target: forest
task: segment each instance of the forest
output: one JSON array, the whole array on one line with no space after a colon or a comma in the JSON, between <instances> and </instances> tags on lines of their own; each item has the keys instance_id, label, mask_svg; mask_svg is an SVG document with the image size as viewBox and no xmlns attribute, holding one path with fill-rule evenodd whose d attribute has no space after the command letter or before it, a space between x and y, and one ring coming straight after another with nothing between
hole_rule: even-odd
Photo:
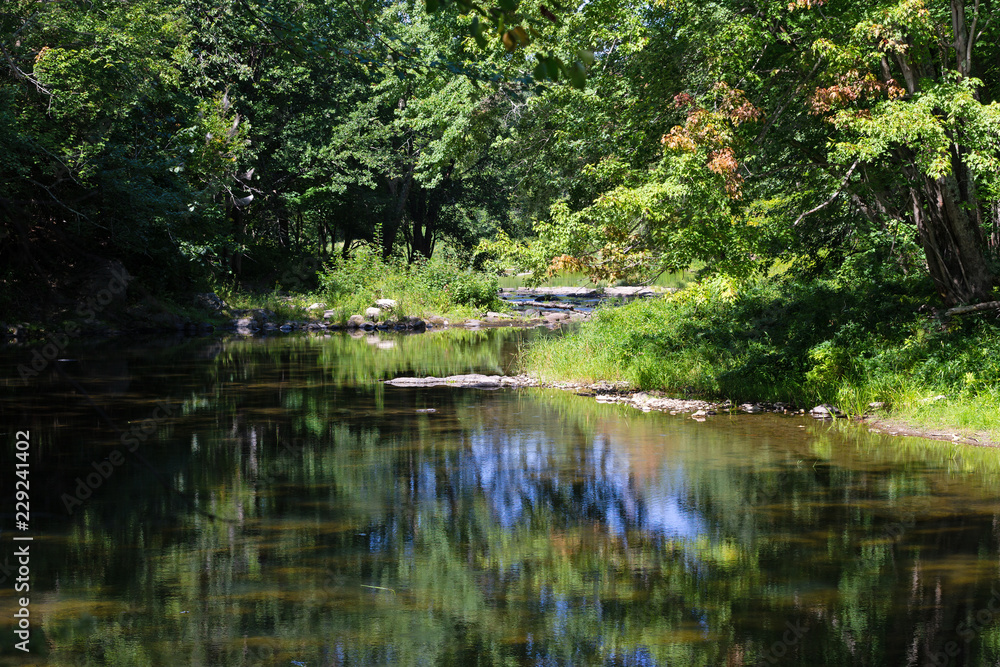
<instances>
[{"instance_id":1,"label":"forest","mask_svg":"<svg viewBox=\"0 0 1000 667\"><path fill-rule=\"evenodd\" d=\"M98 267L123 267L132 279L128 298L186 304L193 292L216 289L323 293L354 290L336 272L415 271L432 259L475 276L531 271L534 281L566 271L609 283L644 284L677 270L696 270L702 296L689 299L744 309L724 316L702 365L717 365L714 375L690 367L679 375L632 367L613 371L637 384L725 394L790 379L786 393L823 393L850 373L873 373L857 364L888 347L911 355L879 363L902 375L933 356L954 366L928 370L929 383L996 391L997 363L959 356L1000 344L996 324L1000 237L1000 26L993 0L764 1L596 0L575 7L537 2L288 0L102 2L10 0L0 13L0 179L1 320L39 316L40 305L58 308L60 294L77 294ZM684 334L657 329L646 335L629 323L635 349L684 347ZM731 330L772 331L779 333L740 341ZM620 349L615 364L629 366L631 351ZM740 383L725 385L737 365Z\"/></svg>"}]
</instances>

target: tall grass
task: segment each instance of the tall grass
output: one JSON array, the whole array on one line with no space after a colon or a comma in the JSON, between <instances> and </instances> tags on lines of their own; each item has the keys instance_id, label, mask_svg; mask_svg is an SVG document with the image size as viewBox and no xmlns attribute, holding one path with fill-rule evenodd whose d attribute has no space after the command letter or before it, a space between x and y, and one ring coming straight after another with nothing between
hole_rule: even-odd
<instances>
[{"instance_id":1,"label":"tall grass","mask_svg":"<svg viewBox=\"0 0 1000 667\"><path fill-rule=\"evenodd\" d=\"M288 287L293 293L284 293L277 287L271 292L254 291L234 284L218 283L213 288L232 309L266 309L287 320L302 319L304 307L320 301L337 314L334 320L343 323L353 315L361 315L379 299L387 298L397 301L392 317L416 316L421 317L439 316L454 319L478 317L488 310L502 310L503 302L498 298L499 284L496 276L463 268L453 253L438 253L431 259L408 264L399 258L384 260L379 252L371 246L362 246L345 259L338 257L318 270L310 269L307 276L303 270L285 272L295 278ZM306 283L313 287L304 290Z\"/></svg>"},{"instance_id":2,"label":"tall grass","mask_svg":"<svg viewBox=\"0 0 1000 667\"><path fill-rule=\"evenodd\" d=\"M498 297L499 285L496 276L460 268L455 260L438 256L408 265L400 260L383 260L377 250L366 246L355 251L349 259L338 261L319 274L320 295L344 320L355 314L361 314L378 299L389 298L398 301L397 314L426 317L434 315L449 317L471 317L479 315L488 310L500 310L502 305Z\"/></svg>"},{"instance_id":3,"label":"tall grass","mask_svg":"<svg viewBox=\"0 0 1000 667\"><path fill-rule=\"evenodd\" d=\"M544 379L623 380L640 389L659 389L678 395L760 402L782 401L805 407L827 401L854 415L870 411L869 404L879 402L895 412L931 426L936 423L971 429L1000 430L1000 321L994 316L974 316L945 324L918 309L931 298L928 285L917 282L864 283L848 286L831 281L791 282L775 278L745 283L714 277L663 299L639 301L620 307L598 309L593 320L566 337L539 341L523 354L522 367Z\"/></svg>"}]
</instances>

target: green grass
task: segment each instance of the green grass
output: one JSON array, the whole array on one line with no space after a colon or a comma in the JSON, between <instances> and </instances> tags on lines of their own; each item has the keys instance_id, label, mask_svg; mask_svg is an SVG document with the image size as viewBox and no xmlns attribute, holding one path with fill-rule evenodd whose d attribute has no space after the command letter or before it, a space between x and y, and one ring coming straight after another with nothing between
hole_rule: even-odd
<instances>
[{"instance_id":1,"label":"green grass","mask_svg":"<svg viewBox=\"0 0 1000 667\"><path fill-rule=\"evenodd\" d=\"M319 274L320 289L319 296L345 320L355 314L361 314L378 299L391 298L398 302L397 315L427 317L435 315L455 319L482 316L487 310L500 311L504 307L498 296L499 284L496 276L463 269L454 260L437 255L432 259L408 265L400 261L385 261L376 252L363 247L346 260L341 260Z\"/></svg>"},{"instance_id":2,"label":"green grass","mask_svg":"<svg viewBox=\"0 0 1000 667\"><path fill-rule=\"evenodd\" d=\"M439 316L452 319L480 317L488 310L500 311L504 307L497 294L499 287L496 276L462 269L453 258L438 257L408 265L400 260L384 260L369 247L362 247L346 259L337 259L318 271L314 279L319 288L287 295L276 289L272 292L256 292L229 286L217 286L216 291L232 309L265 309L275 312L280 319L301 320L307 316L305 307L318 302L336 313L334 321L344 323L353 315L361 315L379 299L394 299L398 305L390 315L394 318ZM315 317L323 316L322 310L312 312Z\"/></svg>"},{"instance_id":3,"label":"green grass","mask_svg":"<svg viewBox=\"0 0 1000 667\"><path fill-rule=\"evenodd\" d=\"M928 427L948 425L954 428L1000 433L1000 326L997 316L974 316L944 324L917 309L932 299L930 286L920 282L884 282L849 286L830 281L795 282L774 276L749 284L718 278L695 284L665 299L637 301L621 307L598 309L593 320L566 337L540 341L522 355L522 368L546 380L624 380L639 389L660 389L678 395L760 402L784 401L807 408L822 402L831 402L850 414L864 414L873 402L883 402L894 416ZM927 400L943 394L944 400Z\"/></svg>"}]
</instances>

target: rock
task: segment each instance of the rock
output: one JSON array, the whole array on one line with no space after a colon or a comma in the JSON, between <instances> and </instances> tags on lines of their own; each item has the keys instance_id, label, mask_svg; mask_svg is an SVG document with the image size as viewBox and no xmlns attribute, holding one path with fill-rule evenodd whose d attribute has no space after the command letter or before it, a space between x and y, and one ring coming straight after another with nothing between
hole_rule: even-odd
<instances>
[{"instance_id":1,"label":"rock","mask_svg":"<svg viewBox=\"0 0 1000 667\"><path fill-rule=\"evenodd\" d=\"M326 309L326 304L324 303L316 302L306 307L307 311Z\"/></svg>"},{"instance_id":2,"label":"rock","mask_svg":"<svg viewBox=\"0 0 1000 667\"><path fill-rule=\"evenodd\" d=\"M333 310L326 310L323 315L323 319L327 320L336 319L337 316L337 312Z\"/></svg>"},{"instance_id":3,"label":"rock","mask_svg":"<svg viewBox=\"0 0 1000 667\"><path fill-rule=\"evenodd\" d=\"M426 377L422 378L402 377L386 381L385 384L397 387L434 387L445 386L459 388L496 389L504 387L531 387L540 385L537 380L524 376L489 376L478 374L469 374L444 377Z\"/></svg>"},{"instance_id":4,"label":"rock","mask_svg":"<svg viewBox=\"0 0 1000 667\"><path fill-rule=\"evenodd\" d=\"M501 313L490 311L486 312L486 318L507 319L512 319L512 316Z\"/></svg>"},{"instance_id":5,"label":"rock","mask_svg":"<svg viewBox=\"0 0 1000 667\"><path fill-rule=\"evenodd\" d=\"M758 414L764 412L764 409L759 405L746 403L739 406L740 410L749 414Z\"/></svg>"},{"instance_id":6,"label":"rock","mask_svg":"<svg viewBox=\"0 0 1000 667\"><path fill-rule=\"evenodd\" d=\"M868 404L869 409L876 410L884 409L885 403L880 401L875 401L877 402L872 402Z\"/></svg>"},{"instance_id":7,"label":"rock","mask_svg":"<svg viewBox=\"0 0 1000 667\"><path fill-rule=\"evenodd\" d=\"M293 330L293 326L289 323L285 323L279 327L280 331L285 332L285 333L290 332Z\"/></svg>"},{"instance_id":8,"label":"rock","mask_svg":"<svg viewBox=\"0 0 1000 667\"><path fill-rule=\"evenodd\" d=\"M365 310L365 317L373 319L377 319L381 314L381 309L377 307L370 307Z\"/></svg>"},{"instance_id":9,"label":"rock","mask_svg":"<svg viewBox=\"0 0 1000 667\"><path fill-rule=\"evenodd\" d=\"M194 295L194 299L195 305L204 307L215 311L219 311L226 308L227 304L215 293L200 293Z\"/></svg>"},{"instance_id":10,"label":"rock","mask_svg":"<svg viewBox=\"0 0 1000 667\"><path fill-rule=\"evenodd\" d=\"M391 299L386 298L384 299L379 299L375 301L375 306L382 309L393 309L397 308L398 304L397 300Z\"/></svg>"},{"instance_id":11,"label":"rock","mask_svg":"<svg viewBox=\"0 0 1000 667\"><path fill-rule=\"evenodd\" d=\"M426 414L435 413L437 412L437 410L433 408L427 408L423 409L416 409L416 413Z\"/></svg>"},{"instance_id":12,"label":"rock","mask_svg":"<svg viewBox=\"0 0 1000 667\"><path fill-rule=\"evenodd\" d=\"M257 323L253 318L245 317L236 320L235 323L237 333L244 334L249 334L259 329Z\"/></svg>"},{"instance_id":13,"label":"rock","mask_svg":"<svg viewBox=\"0 0 1000 667\"><path fill-rule=\"evenodd\" d=\"M944 394L940 394L935 396L921 399L920 403L929 403L936 402L947 398Z\"/></svg>"},{"instance_id":14,"label":"rock","mask_svg":"<svg viewBox=\"0 0 1000 667\"><path fill-rule=\"evenodd\" d=\"M814 407L809 412L810 416L816 419L834 419L845 415L837 408L829 404L823 404Z\"/></svg>"},{"instance_id":15,"label":"rock","mask_svg":"<svg viewBox=\"0 0 1000 667\"><path fill-rule=\"evenodd\" d=\"M349 319L347 324L349 328L358 328L364 325L365 321L363 315L352 315Z\"/></svg>"},{"instance_id":16,"label":"rock","mask_svg":"<svg viewBox=\"0 0 1000 667\"><path fill-rule=\"evenodd\" d=\"M658 292L650 287L640 286L624 286L620 287L606 287L603 294L608 297L647 297L656 295Z\"/></svg>"},{"instance_id":17,"label":"rock","mask_svg":"<svg viewBox=\"0 0 1000 667\"><path fill-rule=\"evenodd\" d=\"M425 321L418 317L407 317L400 321L401 324L404 324L407 329L411 329L415 331L424 331L427 325Z\"/></svg>"},{"instance_id":18,"label":"rock","mask_svg":"<svg viewBox=\"0 0 1000 667\"><path fill-rule=\"evenodd\" d=\"M706 410L702 409L695 412L691 415L694 419L701 418L706 418L710 413Z\"/></svg>"},{"instance_id":19,"label":"rock","mask_svg":"<svg viewBox=\"0 0 1000 667\"><path fill-rule=\"evenodd\" d=\"M464 326L468 328L477 328L481 326L481 322L479 320L472 319L465 321Z\"/></svg>"}]
</instances>

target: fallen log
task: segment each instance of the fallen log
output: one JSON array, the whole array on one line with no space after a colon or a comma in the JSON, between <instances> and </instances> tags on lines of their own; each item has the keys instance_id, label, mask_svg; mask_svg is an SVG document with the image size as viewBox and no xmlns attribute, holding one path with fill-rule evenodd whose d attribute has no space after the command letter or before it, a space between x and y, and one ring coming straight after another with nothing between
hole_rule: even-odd
<instances>
[{"instance_id":1,"label":"fallen log","mask_svg":"<svg viewBox=\"0 0 1000 667\"><path fill-rule=\"evenodd\" d=\"M972 312L1000 309L1000 301L994 301L971 305L954 307L945 311L943 315L946 318L956 315L966 314Z\"/></svg>"}]
</instances>

